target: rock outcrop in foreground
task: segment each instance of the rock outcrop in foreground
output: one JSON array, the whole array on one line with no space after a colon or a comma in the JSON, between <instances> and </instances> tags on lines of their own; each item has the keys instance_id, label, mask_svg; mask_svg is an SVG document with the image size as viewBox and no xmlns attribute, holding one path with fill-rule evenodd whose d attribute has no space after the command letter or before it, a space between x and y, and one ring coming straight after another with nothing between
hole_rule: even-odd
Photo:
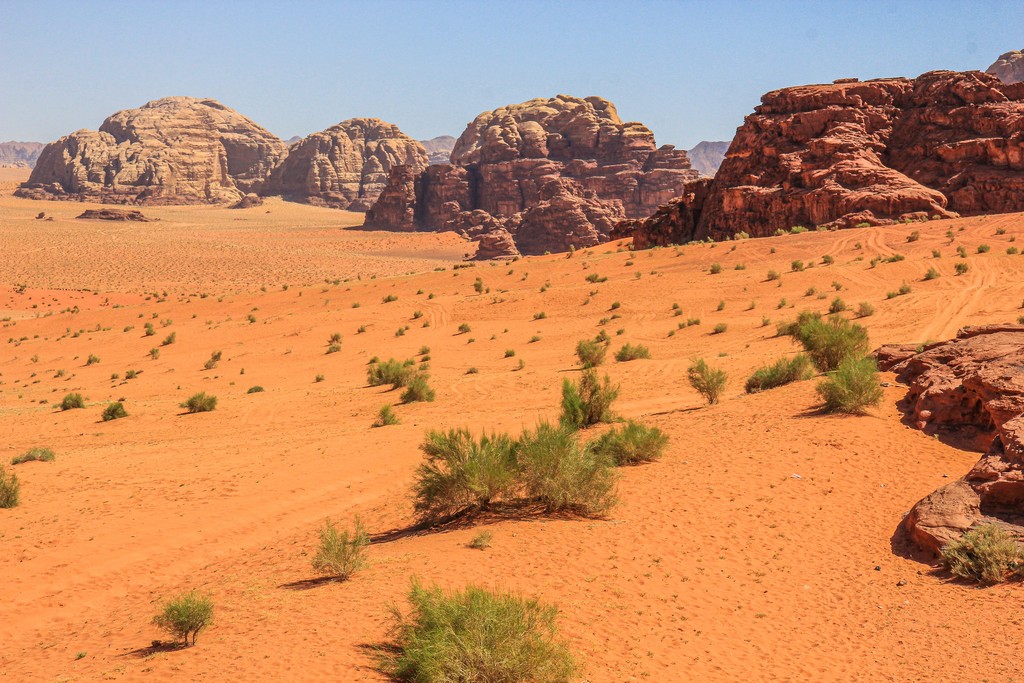
<instances>
[{"instance_id":1,"label":"rock outcrop in foreground","mask_svg":"<svg viewBox=\"0 0 1024 683\"><path fill-rule=\"evenodd\" d=\"M450 164L433 165L420 173L394 168L386 188L367 216L366 226L397 230L455 230L471 237L493 230L506 230L520 251L527 254L586 247L607 239L611 230L604 222L611 216L640 218L681 192L685 183L696 178L685 152L669 146L656 147L653 133L640 123L622 122L610 101L595 97L583 99L562 95L504 107L479 115L459 138L452 151ZM555 235L543 235L546 226L559 226Z\"/></svg>"},{"instance_id":2,"label":"rock outcrop in foreground","mask_svg":"<svg viewBox=\"0 0 1024 683\"><path fill-rule=\"evenodd\" d=\"M396 125L374 118L353 118L308 136L289 148L287 157L273 169L262 191L264 195L280 194L286 198L318 205L363 212L371 207L384 188L391 169L399 165L408 165L418 172L426 168L428 161L426 150L420 143L406 135Z\"/></svg>"},{"instance_id":3,"label":"rock outcrop in foreground","mask_svg":"<svg viewBox=\"0 0 1024 683\"><path fill-rule=\"evenodd\" d=\"M133 204L178 204L236 202L248 193L260 191L269 170L287 153L281 140L239 113L213 100L182 97L171 97L150 102L139 108L117 112L105 120L98 131L80 130L47 145L42 152L28 181L15 193L19 196L40 199L70 199Z\"/></svg>"},{"instance_id":4,"label":"rock outcrop in foreground","mask_svg":"<svg viewBox=\"0 0 1024 683\"><path fill-rule=\"evenodd\" d=\"M1024 540L1024 325L993 325L963 328L954 340L932 344L919 353L911 346L884 346L876 352L881 368L897 373L898 379L910 388L901 406L910 422L923 432L951 436L962 444L982 449L985 454L967 475L941 488L917 503L901 523L909 538L921 548L938 553L943 546L978 524L993 522L1003 525Z\"/></svg>"},{"instance_id":5,"label":"rock outcrop in foreground","mask_svg":"<svg viewBox=\"0 0 1024 683\"><path fill-rule=\"evenodd\" d=\"M985 72L997 77L1004 83L1010 84L1017 83L1024 81L1024 53L1020 50L1015 50L1002 54Z\"/></svg>"},{"instance_id":6,"label":"rock outcrop in foreground","mask_svg":"<svg viewBox=\"0 0 1024 683\"><path fill-rule=\"evenodd\" d=\"M672 234L655 231L666 224L662 215L651 224L633 226L641 241L682 243L706 238L723 239L742 231L752 236L765 236L796 226L846 227L895 223L900 220L1024 211L1024 84L1006 84L988 73L935 71L914 79L892 78L862 82L847 78L831 84L794 87L769 92L740 128L717 174L705 190L689 185L684 193L692 196L670 210L690 214L674 220L680 231Z\"/></svg>"}]
</instances>

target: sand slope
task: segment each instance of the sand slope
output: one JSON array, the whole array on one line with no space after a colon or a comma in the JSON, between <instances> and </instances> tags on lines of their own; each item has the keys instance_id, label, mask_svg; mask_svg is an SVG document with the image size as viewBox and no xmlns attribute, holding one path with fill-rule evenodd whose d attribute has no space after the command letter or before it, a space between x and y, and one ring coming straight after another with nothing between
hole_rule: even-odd
<instances>
[{"instance_id":1,"label":"sand slope","mask_svg":"<svg viewBox=\"0 0 1024 683\"><path fill-rule=\"evenodd\" d=\"M21 506L0 512L0 677L10 680L380 680L374 648L387 641L387 607L403 601L411 577L456 587L471 583L516 589L560 604L562 630L586 663L586 681L777 680L880 681L1017 680L1019 586L978 589L952 583L926 563L892 553L889 538L908 507L977 459L903 426L894 405L903 390L891 385L882 408L858 418L819 416L812 381L746 397L741 384L754 367L796 350L773 326L805 309L825 311L833 297L874 303L876 314L863 320L875 344L945 338L962 325L1017 319L1024 296L1024 257L1004 254L1024 233L1020 214L629 253L620 242L578 253L451 270L467 245L451 235L388 235L351 230L353 215L275 201L255 210L150 208L153 224L101 225L70 220L83 206L0 198L0 254L0 303L5 345L0 356L0 456L23 482ZM541 417L556 418L561 379L576 375L574 344L604 328L613 336L612 352L626 341L648 345L653 358L603 367L623 387L616 411L660 427L673 437L664 460L621 471L620 502L607 519L484 519L495 540L486 552L464 547L480 526L431 534L395 535L371 546L372 566L348 583L313 583L309 562L324 516L346 522L358 512L375 534L403 528L412 521L408 492L425 428L455 426L516 431ZM376 410L398 395L364 385L369 357L411 357L428 345L437 402L395 406L403 424L372 430ZM149 623L161 598L194 586L210 592L217 603L216 623L190 651L149 650L163 634ZM705 409L684 376L696 355L728 370L731 382L722 404ZM213 413L183 416L178 403L201 389L221 400ZM37 444L55 449L57 461L9 466L9 458ZM123 398L130 417L104 424L99 417L105 402ZM52 406L71 390L87 396L87 409L58 412ZM906 254L905 261L869 266L874 255ZM343 334L341 353L325 354L332 332ZM794 259L818 263L803 272L788 272ZM216 370L202 367L217 349L224 355ZM905 280L913 292L886 300ZM959 259L971 264L967 275L953 276ZM58 217L52 224L32 218L41 210ZM691 316L702 324L668 333ZM921 281L930 265L943 277ZM491 292L474 292L477 276Z\"/></svg>"}]
</instances>

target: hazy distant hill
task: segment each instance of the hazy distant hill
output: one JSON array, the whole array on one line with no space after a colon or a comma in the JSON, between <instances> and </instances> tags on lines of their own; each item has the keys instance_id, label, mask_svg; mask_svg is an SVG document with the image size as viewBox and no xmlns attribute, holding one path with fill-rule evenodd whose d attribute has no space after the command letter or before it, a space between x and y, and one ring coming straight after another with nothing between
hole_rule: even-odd
<instances>
[{"instance_id":1,"label":"hazy distant hill","mask_svg":"<svg viewBox=\"0 0 1024 683\"><path fill-rule=\"evenodd\" d=\"M430 164L445 164L449 163L450 155L456 141L452 136L445 135L426 140L420 140L428 154Z\"/></svg>"},{"instance_id":2,"label":"hazy distant hill","mask_svg":"<svg viewBox=\"0 0 1024 683\"><path fill-rule=\"evenodd\" d=\"M731 141L702 141L688 152L692 168L698 171L701 175L714 177L730 145Z\"/></svg>"},{"instance_id":3,"label":"hazy distant hill","mask_svg":"<svg viewBox=\"0 0 1024 683\"><path fill-rule=\"evenodd\" d=\"M10 141L8 142L0 142L0 165L8 165L34 167L40 153L45 145L37 142L22 142Z\"/></svg>"}]
</instances>

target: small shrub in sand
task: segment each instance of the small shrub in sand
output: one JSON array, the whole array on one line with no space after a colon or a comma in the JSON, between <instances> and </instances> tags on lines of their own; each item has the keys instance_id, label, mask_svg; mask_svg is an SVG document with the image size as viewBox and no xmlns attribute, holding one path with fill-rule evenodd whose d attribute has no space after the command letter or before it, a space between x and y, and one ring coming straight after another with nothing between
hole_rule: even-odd
<instances>
[{"instance_id":1,"label":"small shrub in sand","mask_svg":"<svg viewBox=\"0 0 1024 683\"><path fill-rule=\"evenodd\" d=\"M402 403L423 402L431 402L435 400L435 390L429 386L429 375L424 372L417 372L408 380L405 390L401 396Z\"/></svg>"},{"instance_id":2,"label":"small shrub in sand","mask_svg":"<svg viewBox=\"0 0 1024 683\"><path fill-rule=\"evenodd\" d=\"M362 524L360 518L356 515L351 535L348 530L339 531L328 517L319 532L320 544L317 552L312 561L313 569L321 575L334 577L343 581L349 579L352 575L366 566L366 549L370 542L369 535Z\"/></svg>"},{"instance_id":3,"label":"small shrub in sand","mask_svg":"<svg viewBox=\"0 0 1024 683\"><path fill-rule=\"evenodd\" d=\"M874 359L869 357L856 358L849 356L840 362L837 368L828 374L817 387L817 392L823 400L825 412L852 414L861 414L869 407L878 405L882 399L883 393L879 383L877 366Z\"/></svg>"},{"instance_id":4,"label":"small shrub in sand","mask_svg":"<svg viewBox=\"0 0 1024 683\"><path fill-rule=\"evenodd\" d=\"M560 419L561 425L574 429L580 429L602 422L609 422L614 418L610 406L618 396L619 390L617 386L613 386L607 375L600 382L595 369L584 370L578 383L574 383L567 379L563 380L562 395L562 413Z\"/></svg>"},{"instance_id":5,"label":"small shrub in sand","mask_svg":"<svg viewBox=\"0 0 1024 683\"><path fill-rule=\"evenodd\" d=\"M54 461L55 455L52 449L43 447L33 447L22 454L14 457L11 461L11 465L17 465L22 463L34 461L49 462Z\"/></svg>"},{"instance_id":6,"label":"small shrub in sand","mask_svg":"<svg viewBox=\"0 0 1024 683\"><path fill-rule=\"evenodd\" d=\"M394 615L396 640L394 654L384 662L385 672L397 680L421 683L567 683L576 677L577 668L571 652L559 638L556 624L557 608L510 593L494 592L471 586L461 591L447 592L438 587L423 588L414 583L409 598L413 611L404 618L396 608Z\"/></svg>"},{"instance_id":7,"label":"small shrub in sand","mask_svg":"<svg viewBox=\"0 0 1024 683\"><path fill-rule=\"evenodd\" d=\"M394 388L404 387L415 374L415 362L410 359L399 361L393 358L386 361L372 363L368 369L367 382L370 386L378 386L389 384Z\"/></svg>"},{"instance_id":8,"label":"small shrub in sand","mask_svg":"<svg viewBox=\"0 0 1024 683\"><path fill-rule=\"evenodd\" d=\"M601 365L604 361L607 348L604 344L594 340L582 340L577 343L576 353L583 368L592 368Z\"/></svg>"},{"instance_id":9,"label":"small shrub in sand","mask_svg":"<svg viewBox=\"0 0 1024 683\"><path fill-rule=\"evenodd\" d=\"M64 397L59 405L60 409L63 411L74 409L82 409L86 406L84 400L81 394L77 393L69 393Z\"/></svg>"},{"instance_id":10,"label":"small shrub in sand","mask_svg":"<svg viewBox=\"0 0 1024 683\"><path fill-rule=\"evenodd\" d=\"M1019 571L1022 559L1021 552L1011 534L996 524L985 524L968 531L958 539L947 544L942 550L943 560L953 575L986 584L995 584L1003 581L1011 570Z\"/></svg>"},{"instance_id":11,"label":"small shrub in sand","mask_svg":"<svg viewBox=\"0 0 1024 683\"><path fill-rule=\"evenodd\" d=\"M869 350L869 338L865 328L842 317L834 316L824 319L816 314L804 311L800 315L797 322L788 326L784 333L791 334L804 348L819 371L827 372L836 369L844 358L862 358Z\"/></svg>"},{"instance_id":12,"label":"small shrub in sand","mask_svg":"<svg viewBox=\"0 0 1024 683\"><path fill-rule=\"evenodd\" d=\"M618 428L614 428L589 444L595 454L608 460L619 466L630 465L657 460L661 457L668 442L668 436L656 427L649 427L630 419L626 424Z\"/></svg>"},{"instance_id":13,"label":"small shrub in sand","mask_svg":"<svg viewBox=\"0 0 1024 683\"><path fill-rule=\"evenodd\" d=\"M129 416L121 402L112 402L106 406L102 413L102 419L104 422L122 418Z\"/></svg>"},{"instance_id":14,"label":"small shrub in sand","mask_svg":"<svg viewBox=\"0 0 1024 683\"><path fill-rule=\"evenodd\" d=\"M188 413L196 413L212 411L216 408L217 402L217 397L212 395L208 395L204 392L198 392L179 406L186 409Z\"/></svg>"},{"instance_id":15,"label":"small shrub in sand","mask_svg":"<svg viewBox=\"0 0 1024 683\"><path fill-rule=\"evenodd\" d=\"M377 427L400 424L400 420L394 412L390 404L386 404L380 408L377 419L372 426Z\"/></svg>"},{"instance_id":16,"label":"small shrub in sand","mask_svg":"<svg viewBox=\"0 0 1024 683\"><path fill-rule=\"evenodd\" d=\"M12 508L17 506L20 501L20 483L16 474L12 473L8 474L3 468L0 468L0 508Z\"/></svg>"},{"instance_id":17,"label":"small shrub in sand","mask_svg":"<svg viewBox=\"0 0 1024 683\"><path fill-rule=\"evenodd\" d=\"M814 368L809 358L803 354L799 354L791 358L781 358L769 365L763 366L755 371L748 379L745 385L745 392L753 393L782 386L792 382L810 379L814 374Z\"/></svg>"},{"instance_id":18,"label":"small shrub in sand","mask_svg":"<svg viewBox=\"0 0 1024 683\"><path fill-rule=\"evenodd\" d=\"M711 367L701 358L692 363L688 370L688 379L691 386L701 394L709 404L717 404L724 390L727 382L727 374L723 370Z\"/></svg>"},{"instance_id":19,"label":"small shrub in sand","mask_svg":"<svg viewBox=\"0 0 1024 683\"><path fill-rule=\"evenodd\" d=\"M175 597L164 604L159 614L155 616L153 620L154 624L167 631L177 638L181 639L184 646L190 645L189 639L191 635L191 645L195 645L196 639L200 631L209 626L212 621L213 613L213 603L210 598L193 590Z\"/></svg>"},{"instance_id":20,"label":"small shrub in sand","mask_svg":"<svg viewBox=\"0 0 1024 683\"><path fill-rule=\"evenodd\" d=\"M581 446L573 429L542 422L533 430L522 433L516 448L520 479L526 496L542 504L546 512L569 512L586 515L602 514L615 504L614 492L616 477L610 461L586 446Z\"/></svg>"},{"instance_id":21,"label":"small shrub in sand","mask_svg":"<svg viewBox=\"0 0 1024 683\"><path fill-rule=\"evenodd\" d=\"M256 385L251 387L247 390L247 394L261 393L265 391L264 386Z\"/></svg>"},{"instance_id":22,"label":"small shrub in sand","mask_svg":"<svg viewBox=\"0 0 1024 683\"><path fill-rule=\"evenodd\" d=\"M637 359L650 359L650 353L647 347L639 344L635 345L627 343L616 352L615 357L616 361L621 362L626 362Z\"/></svg>"},{"instance_id":23,"label":"small shrub in sand","mask_svg":"<svg viewBox=\"0 0 1024 683\"><path fill-rule=\"evenodd\" d=\"M490 547L494 535L488 531L483 531L476 534L467 545L468 547L480 550L484 550Z\"/></svg>"}]
</instances>

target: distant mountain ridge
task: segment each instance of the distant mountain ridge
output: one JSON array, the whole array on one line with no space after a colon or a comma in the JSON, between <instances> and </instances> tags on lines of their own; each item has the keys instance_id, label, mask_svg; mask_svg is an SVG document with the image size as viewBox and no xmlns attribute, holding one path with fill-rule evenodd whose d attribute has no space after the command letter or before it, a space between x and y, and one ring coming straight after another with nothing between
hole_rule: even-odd
<instances>
[{"instance_id":1,"label":"distant mountain ridge","mask_svg":"<svg viewBox=\"0 0 1024 683\"><path fill-rule=\"evenodd\" d=\"M688 151L692 169L696 170L703 176L714 177L723 161L732 141L702 141Z\"/></svg>"},{"instance_id":2,"label":"distant mountain ridge","mask_svg":"<svg viewBox=\"0 0 1024 683\"><path fill-rule=\"evenodd\" d=\"M20 166L33 168L45 144L37 142L29 142L9 141L7 142L0 142L0 165L11 166Z\"/></svg>"},{"instance_id":3,"label":"distant mountain ridge","mask_svg":"<svg viewBox=\"0 0 1024 683\"><path fill-rule=\"evenodd\" d=\"M451 153L456 141L454 137L447 135L442 135L426 140L419 140L427 152L430 165L449 163Z\"/></svg>"}]
</instances>

